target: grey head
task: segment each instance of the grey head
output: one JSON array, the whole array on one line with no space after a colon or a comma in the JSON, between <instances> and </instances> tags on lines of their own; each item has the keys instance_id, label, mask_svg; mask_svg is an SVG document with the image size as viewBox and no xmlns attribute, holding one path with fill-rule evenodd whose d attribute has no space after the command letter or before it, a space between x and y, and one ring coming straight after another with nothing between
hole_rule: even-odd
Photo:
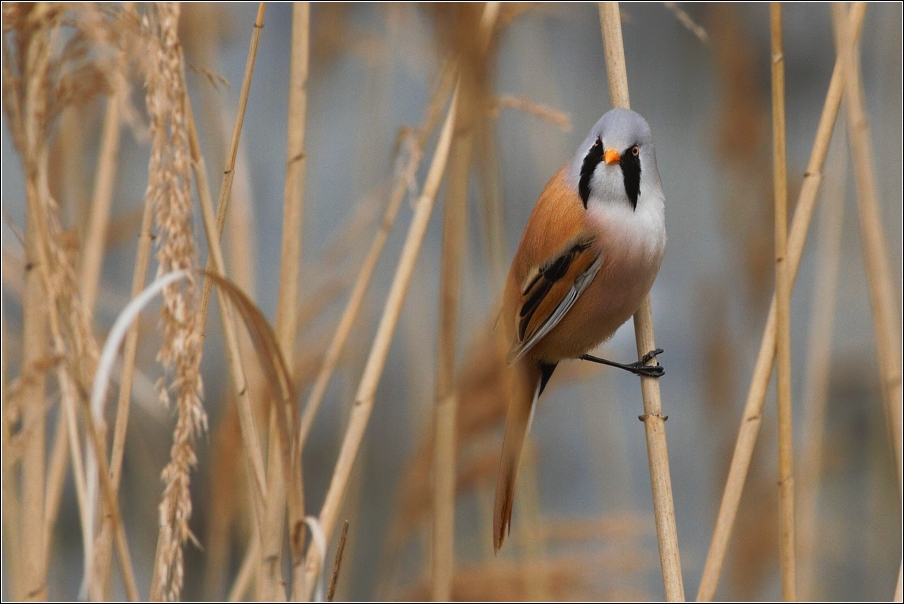
<instances>
[{"instance_id":1,"label":"grey head","mask_svg":"<svg viewBox=\"0 0 904 604\"><path fill-rule=\"evenodd\" d=\"M586 209L591 203L627 203L634 209L643 201L644 193L661 195L661 185L656 162L651 131L645 119L637 113L628 109L615 108L609 111L594 125L569 164L569 182L579 194Z\"/></svg>"}]
</instances>

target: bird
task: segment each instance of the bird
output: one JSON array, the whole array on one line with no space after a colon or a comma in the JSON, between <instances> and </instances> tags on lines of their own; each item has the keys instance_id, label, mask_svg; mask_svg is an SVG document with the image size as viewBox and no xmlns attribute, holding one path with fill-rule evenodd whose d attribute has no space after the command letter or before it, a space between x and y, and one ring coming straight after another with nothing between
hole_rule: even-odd
<instances>
[{"instance_id":1,"label":"bird","mask_svg":"<svg viewBox=\"0 0 904 604\"><path fill-rule=\"evenodd\" d=\"M615 366L649 378L663 375L662 366L646 364L663 350L652 350L635 363L623 364L596 357L587 353L606 340L637 311L659 272L666 246L664 197L649 125L641 115L628 109L616 108L606 112L592 128L572 158L546 184L527 223L507 278L500 317L509 348L506 359L512 384L494 500L494 550L497 554L510 528L516 476L523 446L537 401L559 362L568 359L581 359Z\"/></svg>"}]
</instances>

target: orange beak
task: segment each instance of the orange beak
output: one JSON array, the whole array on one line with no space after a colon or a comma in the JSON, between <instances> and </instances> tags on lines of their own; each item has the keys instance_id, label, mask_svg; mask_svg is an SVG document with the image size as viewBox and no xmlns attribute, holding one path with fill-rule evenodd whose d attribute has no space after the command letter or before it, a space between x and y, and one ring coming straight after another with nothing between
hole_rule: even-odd
<instances>
[{"instance_id":1,"label":"orange beak","mask_svg":"<svg viewBox=\"0 0 904 604\"><path fill-rule=\"evenodd\" d=\"M620 162L620 156L617 151L613 150L614 149L610 149L604 152L604 160L606 164L611 165L616 164Z\"/></svg>"}]
</instances>

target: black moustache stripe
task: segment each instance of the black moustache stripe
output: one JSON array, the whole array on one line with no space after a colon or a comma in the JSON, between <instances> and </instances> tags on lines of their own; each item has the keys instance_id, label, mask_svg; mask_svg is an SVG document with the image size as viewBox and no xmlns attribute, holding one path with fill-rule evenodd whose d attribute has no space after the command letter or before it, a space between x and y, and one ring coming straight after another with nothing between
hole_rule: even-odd
<instances>
[{"instance_id":1,"label":"black moustache stripe","mask_svg":"<svg viewBox=\"0 0 904 604\"><path fill-rule=\"evenodd\" d=\"M623 173L625 191L632 204L632 208L636 210L637 201L640 191L640 182L641 168L639 156L635 156L630 148L622 154L619 164Z\"/></svg>"},{"instance_id":2,"label":"black moustache stripe","mask_svg":"<svg viewBox=\"0 0 904 604\"><path fill-rule=\"evenodd\" d=\"M598 137L595 142L585 157L581 169L579 184L579 195L586 210L590 192L590 180L597 166L603 159L604 153L600 139Z\"/></svg>"}]
</instances>

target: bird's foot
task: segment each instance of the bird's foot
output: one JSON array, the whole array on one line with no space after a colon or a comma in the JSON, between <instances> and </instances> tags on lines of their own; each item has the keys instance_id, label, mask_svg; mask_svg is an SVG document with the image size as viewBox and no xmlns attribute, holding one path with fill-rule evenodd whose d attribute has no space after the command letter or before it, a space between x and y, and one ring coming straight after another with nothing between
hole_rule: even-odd
<instances>
[{"instance_id":1,"label":"bird's foot","mask_svg":"<svg viewBox=\"0 0 904 604\"><path fill-rule=\"evenodd\" d=\"M660 347L647 353L637 362L628 365L634 369L631 371L637 375L657 378L664 375L664 369L661 365L649 366L647 364L648 362L664 352Z\"/></svg>"},{"instance_id":2,"label":"bird's foot","mask_svg":"<svg viewBox=\"0 0 904 604\"><path fill-rule=\"evenodd\" d=\"M658 378L664 375L664 369L661 365L648 366L647 363L665 351L661 347L649 352L642 357L640 361L633 363L623 364L593 356L594 355L585 354L580 357L581 359L623 369L639 376Z\"/></svg>"}]
</instances>

